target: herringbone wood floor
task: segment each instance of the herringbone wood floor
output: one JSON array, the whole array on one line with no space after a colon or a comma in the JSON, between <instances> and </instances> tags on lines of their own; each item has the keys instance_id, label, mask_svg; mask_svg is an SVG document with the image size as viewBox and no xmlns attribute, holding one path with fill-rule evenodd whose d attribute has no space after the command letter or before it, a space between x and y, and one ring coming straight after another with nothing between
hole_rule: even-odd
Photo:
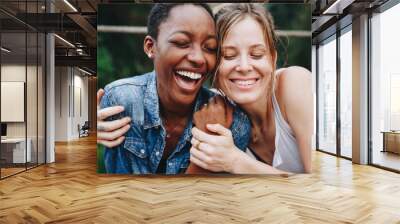
<instances>
[{"instance_id":1,"label":"herringbone wood floor","mask_svg":"<svg viewBox=\"0 0 400 224\"><path fill-rule=\"evenodd\" d=\"M400 175L368 166L352 165L350 161L336 158L332 156L317 152L313 156L314 174L292 176L287 178L274 176L162 177L109 176L96 174L96 151L94 137L67 144L56 144L56 163L40 167L0 181L0 223L172 223L374 223L400 223Z\"/></svg>"}]
</instances>

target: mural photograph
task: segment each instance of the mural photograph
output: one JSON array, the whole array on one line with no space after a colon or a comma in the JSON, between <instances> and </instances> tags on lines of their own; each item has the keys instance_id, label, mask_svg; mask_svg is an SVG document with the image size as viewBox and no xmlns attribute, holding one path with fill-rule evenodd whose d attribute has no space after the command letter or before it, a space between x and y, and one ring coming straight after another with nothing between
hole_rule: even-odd
<instances>
[{"instance_id":1,"label":"mural photograph","mask_svg":"<svg viewBox=\"0 0 400 224\"><path fill-rule=\"evenodd\" d=\"M99 173L116 174L164 174L168 175L187 174L291 174L311 172L312 137L314 129L314 117L311 68L311 8L306 4L204 3L159 3L155 4L135 4L99 5L97 35L98 46L97 59L98 81L97 104L97 164Z\"/></svg>"}]
</instances>

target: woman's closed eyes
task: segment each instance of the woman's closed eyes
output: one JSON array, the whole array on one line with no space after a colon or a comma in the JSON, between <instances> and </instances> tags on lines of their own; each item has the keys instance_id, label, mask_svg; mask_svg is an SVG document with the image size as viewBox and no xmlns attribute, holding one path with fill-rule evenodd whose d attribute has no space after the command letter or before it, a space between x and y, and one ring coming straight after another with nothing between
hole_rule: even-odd
<instances>
[{"instance_id":1,"label":"woman's closed eyes","mask_svg":"<svg viewBox=\"0 0 400 224\"><path fill-rule=\"evenodd\" d=\"M263 47L255 47L257 48L250 49L248 53L251 58L256 59L260 59L266 56L266 49ZM224 49L222 53L222 57L226 60L232 60L239 56L240 54L241 53L237 50L229 48L230 49Z\"/></svg>"},{"instance_id":2,"label":"woman's closed eyes","mask_svg":"<svg viewBox=\"0 0 400 224\"><path fill-rule=\"evenodd\" d=\"M186 40L171 40L170 42L175 46L179 48L183 48L182 49L186 48L190 46L190 41Z\"/></svg>"},{"instance_id":3,"label":"woman's closed eyes","mask_svg":"<svg viewBox=\"0 0 400 224\"><path fill-rule=\"evenodd\" d=\"M215 53L217 49L217 45L216 40L212 39L209 40L205 42L207 43L205 43L203 48L210 53Z\"/></svg>"},{"instance_id":4,"label":"woman's closed eyes","mask_svg":"<svg viewBox=\"0 0 400 224\"><path fill-rule=\"evenodd\" d=\"M192 43L192 41L188 38L174 38L169 41L171 43L178 48L184 49L190 47ZM217 46L216 45L216 41L214 40L209 40L203 45L202 49L208 52L209 53L215 53L216 51Z\"/></svg>"}]
</instances>

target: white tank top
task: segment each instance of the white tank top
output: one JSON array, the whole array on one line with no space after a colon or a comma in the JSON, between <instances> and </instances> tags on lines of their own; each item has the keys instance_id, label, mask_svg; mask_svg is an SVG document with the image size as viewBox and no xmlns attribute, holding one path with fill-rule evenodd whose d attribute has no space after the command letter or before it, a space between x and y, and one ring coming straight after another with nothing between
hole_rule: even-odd
<instances>
[{"instance_id":1,"label":"white tank top","mask_svg":"<svg viewBox=\"0 0 400 224\"><path fill-rule=\"evenodd\" d=\"M276 99L275 94L273 94L272 99L273 106L275 115L275 125L276 129L275 138L275 150L273 159L272 166L280 170L295 173L304 173L304 167L300 155L298 146L292 130L289 125L284 119L282 115L280 110L279 105ZM246 149L246 153L253 158L257 159L250 149Z\"/></svg>"}]
</instances>

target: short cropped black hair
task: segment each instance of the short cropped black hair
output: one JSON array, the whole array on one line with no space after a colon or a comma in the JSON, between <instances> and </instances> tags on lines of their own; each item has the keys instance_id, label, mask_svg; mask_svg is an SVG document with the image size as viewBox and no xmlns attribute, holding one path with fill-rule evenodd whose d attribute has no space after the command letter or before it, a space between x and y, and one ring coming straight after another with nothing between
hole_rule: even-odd
<instances>
[{"instance_id":1,"label":"short cropped black hair","mask_svg":"<svg viewBox=\"0 0 400 224\"><path fill-rule=\"evenodd\" d=\"M214 20L214 16L210 7L210 6L204 3L156 3L152 8L149 14L147 24L148 36L149 34L152 38L157 39L160 24L168 18L170 10L177 6L188 4L198 6L204 8L210 15L213 20Z\"/></svg>"}]
</instances>

